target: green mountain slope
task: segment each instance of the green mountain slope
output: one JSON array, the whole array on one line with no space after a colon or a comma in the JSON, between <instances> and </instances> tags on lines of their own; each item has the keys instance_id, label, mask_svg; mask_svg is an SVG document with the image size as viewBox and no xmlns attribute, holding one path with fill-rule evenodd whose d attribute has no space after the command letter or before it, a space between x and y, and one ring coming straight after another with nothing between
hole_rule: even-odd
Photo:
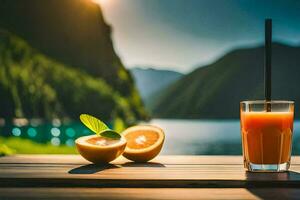
<instances>
[{"instance_id":1,"label":"green mountain slope","mask_svg":"<svg viewBox=\"0 0 300 200\"><path fill-rule=\"evenodd\" d=\"M239 49L229 53L210 65L199 68L184 77L166 89L160 92L159 96L152 100L152 104L150 106L155 117L170 118L239 118L239 102L243 100L252 99L264 99L263 69L264 57L264 47L256 47L258 48ZM274 99L282 99L295 100L300 103L300 48L276 43L273 46L273 86L272 90ZM296 111L296 116L300 115Z\"/></svg>"},{"instance_id":2,"label":"green mountain slope","mask_svg":"<svg viewBox=\"0 0 300 200\"><path fill-rule=\"evenodd\" d=\"M90 113L99 116L105 120L110 120L116 117L120 117L128 123L136 120L138 110L134 110L131 106L128 99L124 98L116 91L101 79L93 77L81 70L71 67L66 66L56 61L51 60L36 50L31 48L26 42L17 37L5 32L0 32L0 103L1 107L0 112L0 117L4 118L21 117L38 117L50 119L54 117L67 117L77 119L80 113Z\"/></svg>"},{"instance_id":3,"label":"green mountain slope","mask_svg":"<svg viewBox=\"0 0 300 200\"><path fill-rule=\"evenodd\" d=\"M128 82L124 79L130 79L127 72L114 51L111 39L111 29L104 20L101 10L98 5L89 0L27 0L23 1L15 0L0 0L0 27L4 28L14 33L27 41L32 46L48 56L68 65L85 70L95 76L101 76L113 86L118 88L124 94L128 94ZM119 80L113 80L114 76L119 73L121 75Z\"/></svg>"},{"instance_id":4,"label":"green mountain slope","mask_svg":"<svg viewBox=\"0 0 300 200\"><path fill-rule=\"evenodd\" d=\"M126 103L128 108L132 114L134 119L145 119L146 115L142 102L131 75L125 68L114 50L111 38L111 27L107 25L103 17L100 7L96 4L89 0L28 0L24 1L14 0L0 0L0 29L6 30L19 36L44 55L58 62L62 65L69 66L78 71L83 72L94 80L99 80L100 84L105 84L110 86L112 93L117 93ZM61 87L67 87L68 83L61 80ZM67 96L75 90L67 90L70 91L64 95ZM21 60L16 60L12 57L12 61L17 63ZM73 105L75 109L79 109L79 105ZM12 52L17 49L5 49ZM87 104L94 100L87 100ZM102 100L97 102L102 105ZM56 93L58 88L54 88Z\"/></svg>"}]
</instances>

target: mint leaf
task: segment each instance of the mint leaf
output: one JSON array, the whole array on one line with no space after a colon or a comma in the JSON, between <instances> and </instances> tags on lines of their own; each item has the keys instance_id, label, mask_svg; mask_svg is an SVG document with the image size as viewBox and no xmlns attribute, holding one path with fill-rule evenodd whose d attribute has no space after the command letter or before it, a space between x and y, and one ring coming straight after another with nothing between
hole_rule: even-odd
<instances>
[{"instance_id":1,"label":"mint leaf","mask_svg":"<svg viewBox=\"0 0 300 200\"><path fill-rule=\"evenodd\" d=\"M118 133L112 130L106 130L102 132L99 134L103 137L109 138L112 139L120 139L121 137L122 136Z\"/></svg>"},{"instance_id":2,"label":"mint leaf","mask_svg":"<svg viewBox=\"0 0 300 200\"><path fill-rule=\"evenodd\" d=\"M88 128L95 133L100 136L112 139L119 139L121 138L120 134L112 130L103 122L95 117L92 116L87 114L81 114L80 117L81 122Z\"/></svg>"},{"instance_id":3,"label":"mint leaf","mask_svg":"<svg viewBox=\"0 0 300 200\"><path fill-rule=\"evenodd\" d=\"M80 117L81 122L88 128L95 133L98 134L103 131L105 130L109 130L108 126L103 122L95 117L92 116L87 114L81 114Z\"/></svg>"}]
</instances>

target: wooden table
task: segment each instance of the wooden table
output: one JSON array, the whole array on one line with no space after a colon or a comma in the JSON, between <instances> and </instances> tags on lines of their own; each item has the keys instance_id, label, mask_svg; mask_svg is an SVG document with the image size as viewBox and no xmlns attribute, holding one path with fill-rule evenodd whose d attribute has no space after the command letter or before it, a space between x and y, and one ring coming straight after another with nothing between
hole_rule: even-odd
<instances>
[{"instance_id":1,"label":"wooden table","mask_svg":"<svg viewBox=\"0 0 300 200\"><path fill-rule=\"evenodd\" d=\"M92 165L77 155L18 155L14 156L0 157L0 200L13 199L117 199L232 199L300 199L300 157L293 157L291 171L287 173L248 173L244 171L242 163L242 157L238 156L160 156L146 164L139 164L130 162L124 158L120 158L113 162L109 165L101 166Z\"/></svg>"}]
</instances>

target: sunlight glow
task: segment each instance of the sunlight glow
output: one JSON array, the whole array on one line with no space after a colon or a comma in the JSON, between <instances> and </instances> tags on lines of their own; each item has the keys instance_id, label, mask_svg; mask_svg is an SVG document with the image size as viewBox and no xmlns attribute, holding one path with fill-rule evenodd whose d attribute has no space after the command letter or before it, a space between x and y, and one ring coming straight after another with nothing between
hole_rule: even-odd
<instances>
[{"instance_id":1,"label":"sunlight glow","mask_svg":"<svg viewBox=\"0 0 300 200\"><path fill-rule=\"evenodd\" d=\"M108 4L110 0L92 0L93 2L101 5Z\"/></svg>"},{"instance_id":2,"label":"sunlight glow","mask_svg":"<svg viewBox=\"0 0 300 200\"><path fill-rule=\"evenodd\" d=\"M60 133L60 129L56 128L51 128L50 133L51 131L51 133L54 137L58 137L59 136L61 132Z\"/></svg>"},{"instance_id":3,"label":"sunlight glow","mask_svg":"<svg viewBox=\"0 0 300 200\"><path fill-rule=\"evenodd\" d=\"M60 144L60 139L56 137L53 137L51 140L51 144L54 146L59 146Z\"/></svg>"},{"instance_id":4,"label":"sunlight glow","mask_svg":"<svg viewBox=\"0 0 300 200\"><path fill-rule=\"evenodd\" d=\"M21 129L16 127L15 126L12 130L12 134L15 136L20 136L21 134Z\"/></svg>"}]
</instances>

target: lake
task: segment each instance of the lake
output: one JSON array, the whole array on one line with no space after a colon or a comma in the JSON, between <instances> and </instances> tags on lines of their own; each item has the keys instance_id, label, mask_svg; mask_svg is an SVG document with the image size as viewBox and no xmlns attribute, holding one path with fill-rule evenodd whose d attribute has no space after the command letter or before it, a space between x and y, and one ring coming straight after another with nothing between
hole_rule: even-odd
<instances>
[{"instance_id":1,"label":"lake","mask_svg":"<svg viewBox=\"0 0 300 200\"><path fill-rule=\"evenodd\" d=\"M161 154L193 154L195 155L200 154L219 155L217 154L232 155L238 155L242 154L241 141L240 128L240 124L239 120L178 120L158 119L154 119L149 123L159 126L164 129L166 136L165 143ZM294 125L293 148L293 154L300 155L300 121L296 121Z\"/></svg>"},{"instance_id":2,"label":"lake","mask_svg":"<svg viewBox=\"0 0 300 200\"><path fill-rule=\"evenodd\" d=\"M149 123L160 127L165 131L166 139L161 154L186 154L197 155L201 154L214 155L240 155L242 151L241 147L240 124L239 120L186 120L164 119L152 119ZM0 136L13 137L19 137L29 139L41 143L50 143L55 146L65 145L70 146L74 146L74 140L83 135L93 134L88 130L78 121L73 121L65 123L58 120L53 120L52 123L38 123L32 120L27 122L21 123L20 122L4 126L0 126ZM296 121L294 125L293 148L293 154L300 155L300 121Z\"/></svg>"}]
</instances>

